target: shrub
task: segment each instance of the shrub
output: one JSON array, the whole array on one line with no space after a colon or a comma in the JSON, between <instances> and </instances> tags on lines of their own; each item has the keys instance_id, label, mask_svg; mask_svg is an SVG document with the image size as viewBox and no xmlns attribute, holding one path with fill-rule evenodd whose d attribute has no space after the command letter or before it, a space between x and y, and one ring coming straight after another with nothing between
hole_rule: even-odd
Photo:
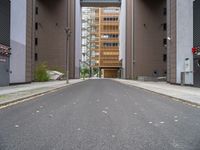
<instances>
[{"instance_id":1,"label":"shrub","mask_svg":"<svg viewBox=\"0 0 200 150\"><path fill-rule=\"evenodd\" d=\"M81 71L81 76L84 80L89 74L89 69L87 68L82 68Z\"/></svg>"},{"instance_id":2,"label":"shrub","mask_svg":"<svg viewBox=\"0 0 200 150\"><path fill-rule=\"evenodd\" d=\"M51 80L50 79L47 72L48 68L47 70L47 65L45 63L41 63L43 64L38 65L35 71L35 81L39 82L43 82Z\"/></svg>"}]
</instances>

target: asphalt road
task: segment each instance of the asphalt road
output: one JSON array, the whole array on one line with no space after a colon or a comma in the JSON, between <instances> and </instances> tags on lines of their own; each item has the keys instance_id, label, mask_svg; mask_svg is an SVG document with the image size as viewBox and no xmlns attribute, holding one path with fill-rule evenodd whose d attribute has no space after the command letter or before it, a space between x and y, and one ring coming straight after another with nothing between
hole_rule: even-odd
<instances>
[{"instance_id":1,"label":"asphalt road","mask_svg":"<svg viewBox=\"0 0 200 150\"><path fill-rule=\"evenodd\" d=\"M64 88L65 89L19 104L8 107L0 110L0 150L200 150L200 109L176 101L170 98L146 91L110 80L90 80Z\"/></svg>"}]
</instances>

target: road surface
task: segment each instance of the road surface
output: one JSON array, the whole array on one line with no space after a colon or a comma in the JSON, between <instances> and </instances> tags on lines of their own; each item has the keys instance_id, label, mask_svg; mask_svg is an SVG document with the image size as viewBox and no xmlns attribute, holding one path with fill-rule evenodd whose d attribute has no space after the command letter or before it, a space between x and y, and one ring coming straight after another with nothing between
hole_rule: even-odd
<instances>
[{"instance_id":1,"label":"road surface","mask_svg":"<svg viewBox=\"0 0 200 150\"><path fill-rule=\"evenodd\" d=\"M101 80L90 80L67 87L57 92L45 95L26 102L0 109L0 150L200 150L200 109L188 105L174 100L170 98L156 94L140 89L126 85L110 80L103 79Z\"/></svg>"}]
</instances>

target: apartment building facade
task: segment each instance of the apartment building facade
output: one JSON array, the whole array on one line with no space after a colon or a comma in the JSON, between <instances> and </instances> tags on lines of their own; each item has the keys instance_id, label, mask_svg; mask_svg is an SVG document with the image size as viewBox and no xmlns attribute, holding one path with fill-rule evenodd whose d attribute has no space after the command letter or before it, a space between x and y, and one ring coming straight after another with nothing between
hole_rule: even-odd
<instances>
[{"instance_id":1,"label":"apartment building facade","mask_svg":"<svg viewBox=\"0 0 200 150\"><path fill-rule=\"evenodd\" d=\"M119 59L119 8L109 7L105 8L101 8L95 9L95 19L94 24L90 24L93 26L92 33L93 34L95 34L95 38L92 38L90 42L92 46L94 46L92 50L94 55L91 56L92 61L94 61L93 66L94 67L99 69L103 77L108 78L117 78L119 75L119 73L121 66Z\"/></svg>"},{"instance_id":2,"label":"apartment building facade","mask_svg":"<svg viewBox=\"0 0 200 150\"><path fill-rule=\"evenodd\" d=\"M103 76L106 78L115 78L120 77L120 74L121 64L119 60L119 44L120 46L119 39L119 17L120 9L115 7L113 8L109 7L111 8L101 8L99 12L99 21L100 27L99 31L100 37L100 50L99 63L100 68L103 72Z\"/></svg>"},{"instance_id":3,"label":"apartment building facade","mask_svg":"<svg viewBox=\"0 0 200 150\"><path fill-rule=\"evenodd\" d=\"M83 55L84 55L83 59L90 68L90 65L92 69L99 70L99 73L100 71L102 77L109 78L115 78L119 76L119 73L121 66L119 59L119 8L115 7L98 8L92 7L93 8L88 7L84 7L83 9L82 7L82 23L83 21L82 28L82 47Z\"/></svg>"},{"instance_id":4,"label":"apartment building facade","mask_svg":"<svg viewBox=\"0 0 200 150\"><path fill-rule=\"evenodd\" d=\"M9 77L10 73L9 69L10 59L10 1L8 0L1 0L0 3L0 86L4 86L9 85Z\"/></svg>"}]
</instances>

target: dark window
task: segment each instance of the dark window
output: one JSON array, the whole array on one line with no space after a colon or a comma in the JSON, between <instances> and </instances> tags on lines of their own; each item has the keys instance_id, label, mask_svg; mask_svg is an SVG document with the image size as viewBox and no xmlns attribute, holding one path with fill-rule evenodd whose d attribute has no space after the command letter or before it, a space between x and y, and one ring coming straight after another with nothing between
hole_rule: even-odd
<instances>
[{"instance_id":1,"label":"dark window","mask_svg":"<svg viewBox=\"0 0 200 150\"><path fill-rule=\"evenodd\" d=\"M38 30L38 23L36 21L35 26L35 30Z\"/></svg>"},{"instance_id":2,"label":"dark window","mask_svg":"<svg viewBox=\"0 0 200 150\"><path fill-rule=\"evenodd\" d=\"M167 39L163 39L163 45L167 45Z\"/></svg>"},{"instance_id":3,"label":"dark window","mask_svg":"<svg viewBox=\"0 0 200 150\"><path fill-rule=\"evenodd\" d=\"M38 61L38 55L39 54L35 53L35 61Z\"/></svg>"},{"instance_id":4,"label":"dark window","mask_svg":"<svg viewBox=\"0 0 200 150\"><path fill-rule=\"evenodd\" d=\"M35 12L36 15L40 14L39 13L39 9L40 8L36 7Z\"/></svg>"},{"instance_id":5,"label":"dark window","mask_svg":"<svg viewBox=\"0 0 200 150\"><path fill-rule=\"evenodd\" d=\"M164 8L163 11L163 15L166 16L167 14L167 8Z\"/></svg>"},{"instance_id":6,"label":"dark window","mask_svg":"<svg viewBox=\"0 0 200 150\"><path fill-rule=\"evenodd\" d=\"M163 56L163 61L166 62L167 60L167 55L165 53Z\"/></svg>"},{"instance_id":7,"label":"dark window","mask_svg":"<svg viewBox=\"0 0 200 150\"><path fill-rule=\"evenodd\" d=\"M38 38L35 38L35 44L37 47L38 43Z\"/></svg>"},{"instance_id":8,"label":"dark window","mask_svg":"<svg viewBox=\"0 0 200 150\"><path fill-rule=\"evenodd\" d=\"M158 72L156 70L152 73L155 75L158 75Z\"/></svg>"},{"instance_id":9,"label":"dark window","mask_svg":"<svg viewBox=\"0 0 200 150\"><path fill-rule=\"evenodd\" d=\"M167 24L165 22L163 25L163 30L166 31L167 29Z\"/></svg>"}]
</instances>

